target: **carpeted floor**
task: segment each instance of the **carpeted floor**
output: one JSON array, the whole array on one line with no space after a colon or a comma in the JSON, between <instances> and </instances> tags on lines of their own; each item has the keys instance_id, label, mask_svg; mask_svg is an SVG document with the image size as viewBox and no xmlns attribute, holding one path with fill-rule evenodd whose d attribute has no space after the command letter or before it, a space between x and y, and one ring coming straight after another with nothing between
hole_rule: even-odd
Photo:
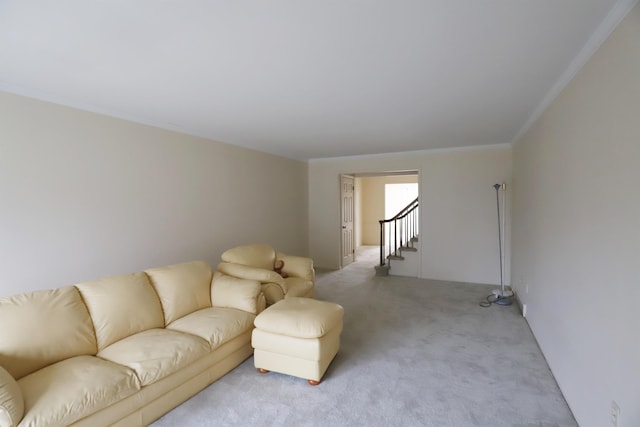
<instances>
[{"instance_id":1,"label":"carpeted floor","mask_svg":"<svg viewBox=\"0 0 640 427\"><path fill-rule=\"evenodd\" d=\"M317 298L341 303L345 309L345 321L340 350L319 386L311 388L305 380L274 373L257 374L251 358L200 393L154 423L154 427L175 426L453 426L534 426L543 427L577 425L525 321L519 314L516 306L482 308L477 304L496 287L406 278L373 276L377 253L376 248L365 248L359 255L357 262L337 272L318 272Z\"/></svg>"}]
</instances>

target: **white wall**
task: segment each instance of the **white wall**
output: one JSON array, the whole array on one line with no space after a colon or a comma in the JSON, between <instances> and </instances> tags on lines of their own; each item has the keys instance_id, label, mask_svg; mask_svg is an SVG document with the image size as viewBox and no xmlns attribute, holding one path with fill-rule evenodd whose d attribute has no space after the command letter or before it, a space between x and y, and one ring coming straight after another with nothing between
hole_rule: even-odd
<instances>
[{"instance_id":1,"label":"white wall","mask_svg":"<svg viewBox=\"0 0 640 427\"><path fill-rule=\"evenodd\" d=\"M361 173L417 170L419 174L421 209L420 247L421 261L421 277L445 280L499 284L499 269L495 191L492 186L495 182L509 181L511 176L511 149L506 145L492 148L445 151L438 151L329 159L312 161L309 165L309 206L310 252L316 264L326 268L338 268L340 251L339 194L338 176L342 173Z\"/></svg>"},{"instance_id":2,"label":"white wall","mask_svg":"<svg viewBox=\"0 0 640 427\"><path fill-rule=\"evenodd\" d=\"M369 245L379 245L380 241L380 227L379 220L385 219L385 185L393 183L417 183L419 178L415 175L399 175L397 176L384 176L368 177L362 178L361 194L363 206L362 219L362 244Z\"/></svg>"},{"instance_id":3,"label":"white wall","mask_svg":"<svg viewBox=\"0 0 640 427\"><path fill-rule=\"evenodd\" d=\"M514 148L513 267L514 283L522 301L527 304L529 324L579 424L584 427L598 427L610 425L611 400L615 400L621 408L620 427L640 426L640 339L638 309L640 298L640 6L636 6L537 122Z\"/></svg>"},{"instance_id":4,"label":"white wall","mask_svg":"<svg viewBox=\"0 0 640 427\"><path fill-rule=\"evenodd\" d=\"M307 164L262 153L0 92L0 296L76 283L85 280L195 259L203 259L216 265L222 251L234 245L258 241L270 243L285 252L307 254Z\"/></svg>"}]
</instances>

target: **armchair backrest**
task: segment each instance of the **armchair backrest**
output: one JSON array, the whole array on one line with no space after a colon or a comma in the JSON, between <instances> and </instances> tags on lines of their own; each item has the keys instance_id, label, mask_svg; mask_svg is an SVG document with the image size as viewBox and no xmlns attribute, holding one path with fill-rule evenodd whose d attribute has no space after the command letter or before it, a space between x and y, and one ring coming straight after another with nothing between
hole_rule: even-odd
<instances>
[{"instance_id":1,"label":"armchair backrest","mask_svg":"<svg viewBox=\"0 0 640 427\"><path fill-rule=\"evenodd\" d=\"M251 244L253 245L242 246L230 249L226 251L222 254L222 261L227 262L271 270L273 270L276 257L276 251L270 245L264 244Z\"/></svg>"}]
</instances>

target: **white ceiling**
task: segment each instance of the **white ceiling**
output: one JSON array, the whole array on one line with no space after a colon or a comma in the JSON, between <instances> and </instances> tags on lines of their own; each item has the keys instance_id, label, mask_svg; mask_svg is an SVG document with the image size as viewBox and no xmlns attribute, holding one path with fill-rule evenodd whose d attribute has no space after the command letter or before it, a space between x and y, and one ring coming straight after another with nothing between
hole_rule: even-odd
<instances>
[{"instance_id":1,"label":"white ceiling","mask_svg":"<svg viewBox=\"0 0 640 427\"><path fill-rule=\"evenodd\" d=\"M142 0L62 1L0 0L0 89L298 159L303 159L511 143L571 75L599 33L602 40L620 19L613 13L638 0L232 0Z\"/></svg>"}]
</instances>

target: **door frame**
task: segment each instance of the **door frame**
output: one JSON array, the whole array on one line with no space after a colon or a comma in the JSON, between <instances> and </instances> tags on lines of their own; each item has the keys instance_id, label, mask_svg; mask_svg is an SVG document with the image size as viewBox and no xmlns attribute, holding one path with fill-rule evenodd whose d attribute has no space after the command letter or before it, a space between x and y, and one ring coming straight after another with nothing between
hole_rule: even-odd
<instances>
[{"instance_id":1,"label":"door frame","mask_svg":"<svg viewBox=\"0 0 640 427\"><path fill-rule=\"evenodd\" d=\"M338 227L338 245L340 245L339 254L339 269L345 267L342 262L343 261L342 250L342 233L341 229L342 223L341 179L343 175L354 178L354 183L356 178L361 178L404 175L416 175L418 178L418 192L420 200L423 201L423 187L421 181L422 170L419 168L414 169L400 169L398 170L353 172L347 173L339 173L338 180L338 216L339 220ZM418 269L418 277L422 277L423 266L420 258ZM418 218L420 230L423 230L422 217L422 212ZM418 240L418 246L421 252L423 251L423 239ZM354 227L357 227L358 215L354 215ZM358 189L354 187L354 196ZM356 260L356 253L354 252L354 261ZM354 251L357 249L354 244Z\"/></svg>"}]
</instances>

